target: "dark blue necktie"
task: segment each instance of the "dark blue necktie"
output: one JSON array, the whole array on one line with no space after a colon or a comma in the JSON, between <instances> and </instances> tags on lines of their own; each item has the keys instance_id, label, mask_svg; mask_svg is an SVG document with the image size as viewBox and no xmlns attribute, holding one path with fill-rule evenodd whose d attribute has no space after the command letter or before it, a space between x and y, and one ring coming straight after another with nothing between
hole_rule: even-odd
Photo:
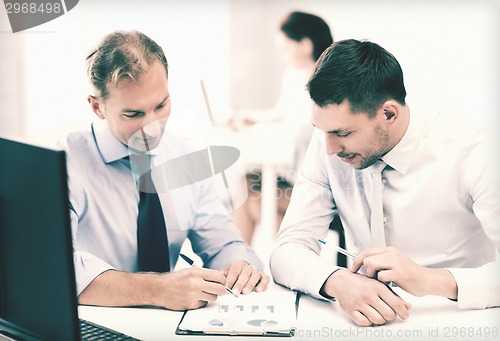
<instances>
[{"instance_id":1,"label":"dark blue necktie","mask_svg":"<svg viewBox=\"0 0 500 341\"><path fill-rule=\"evenodd\" d=\"M170 271L170 267L168 243L166 228L163 212L158 195L152 180L150 159L149 155L145 154L138 157L134 155L133 160L138 162L148 170L139 177L139 192L140 196L137 222L138 228L137 232L138 244L138 257L139 271L144 272L166 272Z\"/></svg>"}]
</instances>

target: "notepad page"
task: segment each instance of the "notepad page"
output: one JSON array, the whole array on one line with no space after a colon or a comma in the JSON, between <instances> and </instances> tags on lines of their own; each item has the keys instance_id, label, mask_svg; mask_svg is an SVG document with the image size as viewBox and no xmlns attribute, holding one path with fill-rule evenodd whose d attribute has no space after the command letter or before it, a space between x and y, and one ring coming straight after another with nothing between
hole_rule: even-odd
<instances>
[{"instance_id":1,"label":"notepad page","mask_svg":"<svg viewBox=\"0 0 500 341\"><path fill-rule=\"evenodd\" d=\"M237 298L231 295L220 296L215 302L209 303L206 307L196 310L188 311L178 329L196 332L213 333L251 334L253 333L260 334L268 332L288 333L295 329L296 323L296 293L292 291L285 291L281 292L271 291L267 291L260 293L253 292L248 295L241 295Z\"/></svg>"}]
</instances>

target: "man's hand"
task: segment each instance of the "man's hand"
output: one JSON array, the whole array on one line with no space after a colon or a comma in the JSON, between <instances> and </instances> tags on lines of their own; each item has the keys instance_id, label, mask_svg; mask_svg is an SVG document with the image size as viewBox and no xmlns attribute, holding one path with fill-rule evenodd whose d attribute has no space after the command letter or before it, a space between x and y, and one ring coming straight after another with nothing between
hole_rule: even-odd
<instances>
[{"instance_id":1,"label":"man's hand","mask_svg":"<svg viewBox=\"0 0 500 341\"><path fill-rule=\"evenodd\" d=\"M392 247L385 247L383 248L374 248L366 250L359 255L355 260L352 267L352 272L357 272L362 265L364 265L368 276L379 280L386 283L393 282L406 291L416 296L431 295L439 295L454 299L457 297L457 286L453 277L449 271L444 269L432 269L421 266L416 263L397 249Z\"/></svg>"},{"instance_id":2,"label":"man's hand","mask_svg":"<svg viewBox=\"0 0 500 341\"><path fill-rule=\"evenodd\" d=\"M267 287L270 280L269 276L258 270L253 266L244 261L237 261L227 265L223 272L226 277L226 285L233 291L235 295L244 294L248 294L254 290L257 292L263 292Z\"/></svg>"},{"instance_id":3,"label":"man's hand","mask_svg":"<svg viewBox=\"0 0 500 341\"><path fill-rule=\"evenodd\" d=\"M335 297L341 307L357 325L363 326L382 325L389 321L395 320L397 316L403 319L408 318L411 305L393 292L384 284L374 279L358 274L352 273L346 269L338 269L327 279L320 292L325 296Z\"/></svg>"},{"instance_id":4,"label":"man's hand","mask_svg":"<svg viewBox=\"0 0 500 341\"><path fill-rule=\"evenodd\" d=\"M225 287L226 279L223 272L199 267L193 267L168 273L131 273L109 270L102 273L93 280L79 295L79 304L106 306L155 306L175 310L181 310L196 309L216 300L217 296L227 294Z\"/></svg>"},{"instance_id":5,"label":"man's hand","mask_svg":"<svg viewBox=\"0 0 500 341\"><path fill-rule=\"evenodd\" d=\"M221 271L214 270L198 267L194 267L159 275L162 282L160 286L152 286L159 291L151 293L155 300L155 305L167 308L173 310L183 310L196 309L205 306L208 302L212 302L216 300L218 296L226 294L225 285L226 279Z\"/></svg>"}]
</instances>

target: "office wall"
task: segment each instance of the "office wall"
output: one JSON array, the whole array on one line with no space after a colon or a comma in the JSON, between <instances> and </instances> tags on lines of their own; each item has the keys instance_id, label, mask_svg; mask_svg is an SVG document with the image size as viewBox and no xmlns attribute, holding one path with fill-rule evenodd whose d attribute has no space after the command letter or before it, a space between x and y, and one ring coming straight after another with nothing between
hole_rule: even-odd
<instances>
[{"instance_id":1,"label":"office wall","mask_svg":"<svg viewBox=\"0 0 500 341\"><path fill-rule=\"evenodd\" d=\"M332 29L335 40L352 38L367 39L377 42L396 56L403 68L408 95L407 99L413 112L442 113L492 122L499 127L497 115L499 104L500 80L500 2L487 0L471 1L459 0L409 1L389 0L305 0L256 0L252 1L238 0L231 2L230 40L231 44L231 92L230 103L233 110L248 108L258 109L272 106L278 95L277 89L283 69L283 65L273 41L279 20L291 10L300 10L310 12L320 16L326 20Z\"/></svg>"},{"instance_id":2,"label":"office wall","mask_svg":"<svg viewBox=\"0 0 500 341\"><path fill-rule=\"evenodd\" d=\"M84 61L86 56L105 34L118 29L137 29L149 35L163 47L170 65L169 82L172 100L172 115L168 125L186 135L201 131L208 120L200 86L200 79L207 79L209 84L217 84L217 91L211 91L215 103L223 103L227 100L228 16L227 0L193 0L189 1L171 0L157 1L81 0L74 9L53 21L23 32L11 34L5 9L0 8L0 20L2 24L0 38L1 63L0 74L2 78L0 88L1 98L8 97L9 102L2 102L0 118L0 134L25 137L42 142L51 142L63 137L70 130L86 129L95 116L89 108L86 98L91 91L87 83Z\"/></svg>"},{"instance_id":3,"label":"office wall","mask_svg":"<svg viewBox=\"0 0 500 341\"><path fill-rule=\"evenodd\" d=\"M173 102L173 109L170 127L188 136L202 135L207 126L206 109L200 89L199 80L204 78L214 112L221 122L242 108L265 108L271 106L278 96L280 79L284 66L273 43L278 21L288 12L295 9L313 12L323 17L330 25L336 40L348 38L367 38L379 43L393 53L400 61L404 70L409 102L413 111L447 112L458 116L490 121L499 126L497 117L500 70L500 10L498 0L419 0L398 1L394 0L251 0L173 0L140 2L81 0L74 9L58 19L27 31L10 34L5 10L0 8L0 134L18 135L44 141L54 141L70 130L86 128L94 116L87 106L86 97L89 92L83 62L87 53L104 34L116 29L140 29L163 46L170 63L170 84Z\"/></svg>"},{"instance_id":4,"label":"office wall","mask_svg":"<svg viewBox=\"0 0 500 341\"><path fill-rule=\"evenodd\" d=\"M0 134L24 134L26 125L25 116L20 114L24 109L24 103L21 99L24 97L22 80L24 71L24 39L19 39L9 32L10 28L6 13L4 13L0 9L0 105Z\"/></svg>"}]
</instances>

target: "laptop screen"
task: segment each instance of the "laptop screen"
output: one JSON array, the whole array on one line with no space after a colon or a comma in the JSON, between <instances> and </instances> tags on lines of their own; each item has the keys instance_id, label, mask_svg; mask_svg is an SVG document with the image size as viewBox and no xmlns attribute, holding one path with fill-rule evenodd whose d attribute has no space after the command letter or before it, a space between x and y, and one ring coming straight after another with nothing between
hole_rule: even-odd
<instances>
[{"instance_id":1,"label":"laptop screen","mask_svg":"<svg viewBox=\"0 0 500 341\"><path fill-rule=\"evenodd\" d=\"M33 336L49 340L79 340L76 291L73 262L65 155L64 151L51 149L11 140L0 138L0 330L29 340Z\"/></svg>"}]
</instances>

